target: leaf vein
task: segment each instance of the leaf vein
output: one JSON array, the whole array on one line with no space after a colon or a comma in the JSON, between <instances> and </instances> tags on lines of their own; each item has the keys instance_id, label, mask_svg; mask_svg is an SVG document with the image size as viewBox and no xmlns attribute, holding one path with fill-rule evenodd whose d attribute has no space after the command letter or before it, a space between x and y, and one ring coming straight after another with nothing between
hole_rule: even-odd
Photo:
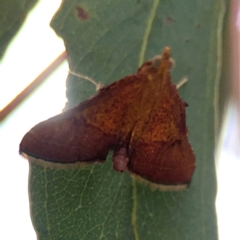
<instances>
[{"instance_id":1,"label":"leaf vein","mask_svg":"<svg viewBox=\"0 0 240 240\"><path fill-rule=\"evenodd\" d=\"M138 65L140 66L144 61L146 50L148 42L148 41L152 27L154 19L155 19L157 7L158 7L160 0L154 0L153 3L153 5L148 19L146 29L145 28L145 33L143 37L143 40L141 48L139 57L139 61Z\"/></svg>"}]
</instances>

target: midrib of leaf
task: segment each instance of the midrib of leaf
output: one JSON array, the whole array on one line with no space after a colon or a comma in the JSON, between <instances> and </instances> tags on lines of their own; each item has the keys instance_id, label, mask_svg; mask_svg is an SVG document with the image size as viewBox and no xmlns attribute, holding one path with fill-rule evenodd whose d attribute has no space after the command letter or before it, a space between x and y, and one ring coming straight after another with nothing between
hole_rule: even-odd
<instances>
[{"instance_id":1,"label":"midrib of leaf","mask_svg":"<svg viewBox=\"0 0 240 240\"><path fill-rule=\"evenodd\" d=\"M143 38L143 40L140 51L139 57L139 61L138 66L139 66L143 63L145 59L145 55L148 43L149 38L154 20L156 15L156 11L158 7L160 0L153 0L153 3L147 23L145 31ZM137 192L136 181L135 177L132 177L132 184L133 192L132 190L133 198L132 218L132 223L134 236L135 240L139 240L139 234L137 228Z\"/></svg>"},{"instance_id":2,"label":"midrib of leaf","mask_svg":"<svg viewBox=\"0 0 240 240\"><path fill-rule=\"evenodd\" d=\"M151 10L150 13L147 23L145 31L143 38L143 40L139 56L139 61L138 65L140 68L140 65L144 62L145 58L145 55L148 42L150 33L151 31L153 22L156 15L156 11L158 7L160 0L153 0L153 5Z\"/></svg>"}]
</instances>

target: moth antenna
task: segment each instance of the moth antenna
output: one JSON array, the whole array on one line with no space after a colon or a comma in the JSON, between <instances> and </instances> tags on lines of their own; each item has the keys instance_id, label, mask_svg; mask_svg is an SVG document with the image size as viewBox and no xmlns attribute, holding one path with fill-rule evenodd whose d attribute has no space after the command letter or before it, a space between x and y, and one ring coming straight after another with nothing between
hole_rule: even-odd
<instances>
[{"instance_id":1,"label":"moth antenna","mask_svg":"<svg viewBox=\"0 0 240 240\"><path fill-rule=\"evenodd\" d=\"M177 89L181 88L188 80L188 79L189 78L185 77L181 80L180 81L176 86Z\"/></svg>"},{"instance_id":2,"label":"moth antenna","mask_svg":"<svg viewBox=\"0 0 240 240\"><path fill-rule=\"evenodd\" d=\"M76 76L80 78L82 78L90 82L94 85L95 85L96 89L97 92L103 85L100 83L95 82L94 80L87 76L80 74L75 73L71 71L67 71L70 72L68 73L74 76Z\"/></svg>"}]
</instances>

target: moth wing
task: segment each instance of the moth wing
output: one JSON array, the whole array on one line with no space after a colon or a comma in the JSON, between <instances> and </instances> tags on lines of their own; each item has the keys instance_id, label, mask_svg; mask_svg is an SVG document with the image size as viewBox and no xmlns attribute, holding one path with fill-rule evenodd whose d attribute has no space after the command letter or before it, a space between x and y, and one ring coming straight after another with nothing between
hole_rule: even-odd
<instances>
[{"instance_id":1,"label":"moth wing","mask_svg":"<svg viewBox=\"0 0 240 240\"><path fill-rule=\"evenodd\" d=\"M189 184L195 168L195 156L187 137L187 130L185 116L185 108L186 104L181 99L178 94L176 87L169 81L169 85L162 94L154 105L151 114L142 118L136 126L133 132L133 137L130 144L129 151L129 158L128 169L132 172L154 183L166 185L182 185Z\"/></svg>"},{"instance_id":2,"label":"moth wing","mask_svg":"<svg viewBox=\"0 0 240 240\"><path fill-rule=\"evenodd\" d=\"M104 161L110 149L114 147L119 137L119 130L121 127L125 111L134 97L134 90L137 91L139 82L137 75L132 75L101 89L97 95L62 113L38 124L29 131L23 138L20 144L20 153L25 157L29 156L45 160L50 162L63 163L87 162L96 161Z\"/></svg>"}]
</instances>

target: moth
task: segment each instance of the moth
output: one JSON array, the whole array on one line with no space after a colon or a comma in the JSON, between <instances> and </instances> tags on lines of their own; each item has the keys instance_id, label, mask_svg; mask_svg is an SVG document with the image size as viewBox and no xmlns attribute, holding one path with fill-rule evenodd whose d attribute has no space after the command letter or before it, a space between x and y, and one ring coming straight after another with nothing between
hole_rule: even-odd
<instances>
[{"instance_id":1,"label":"moth","mask_svg":"<svg viewBox=\"0 0 240 240\"><path fill-rule=\"evenodd\" d=\"M62 113L36 125L24 136L20 144L20 154L29 159L33 158L48 162L65 164L78 163L87 163L104 162L110 150L113 151L112 161L114 170L118 172L128 171L133 174L152 183L161 186L186 188L190 183L195 167L195 156L188 139L188 131L186 123L185 109L187 105L180 97L176 87L171 81L170 71L172 64L170 56L170 48L166 47L162 54L143 64L138 70L136 74L127 76L116 82L101 88L95 96Z\"/></svg>"}]
</instances>

